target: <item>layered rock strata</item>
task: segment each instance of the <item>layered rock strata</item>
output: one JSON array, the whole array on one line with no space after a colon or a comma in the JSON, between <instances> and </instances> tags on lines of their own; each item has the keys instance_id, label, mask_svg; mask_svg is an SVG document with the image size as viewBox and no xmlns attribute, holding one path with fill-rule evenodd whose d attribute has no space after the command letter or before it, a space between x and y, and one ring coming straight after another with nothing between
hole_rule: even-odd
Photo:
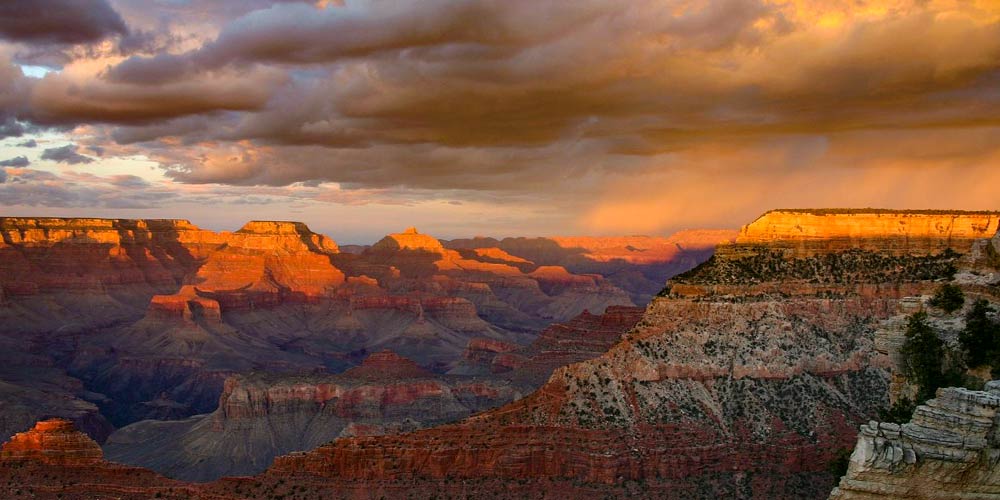
<instances>
[{"instance_id":1,"label":"layered rock strata","mask_svg":"<svg viewBox=\"0 0 1000 500\"><path fill-rule=\"evenodd\" d=\"M227 380L215 412L178 421L142 421L115 431L103 446L108 458L117 462L146 467L172 478L199 481L213 480L225 475L249 475L262 472L276 456L294 451L311 449L342 435L381 435L414 430L460 419L478 411L498 406L520 396L508 383L481 378L434 375L411 361L388 351L371 354L362 364L339 375L266 376L262 374L232 377Z\"/></svg>"},{"instance_id":2,"label":"layered rock strata","mask_svg":"<svg viewBox=\"0 0 1000 500\"><path fill-rule=\"evenodd\" d=\"M208 232L182 220L0 218L0 345L9 346L14 368L0 367L0 402L12 411L0 420L0 437L46 415L63 415L102 440L110 430L105 418L118 427L144 418L177 418L213 410L227 376L251 370L274 372L341 371L359 363L369 353L389 348L436 372L446 372L458 363L470 339L479 338L524 345L550 322L569 319L584 309L602 311L610 305L631 305L628 295L599 276L557 272L533 277L535 266L495 252L461 254L444 248L436 239L413 230L393 235L361 255L343 254L335 242L297 222L251 221L235 232ZM30 365L48 367L44 385L26 374L40 372L17 359L32 359ZM29 395L43 393L58 404L41 403Z\"/></svg>"},{"instance_id":3,"label":"layered rock strata","mask_svg":"<svg viewBox=\"0 0 1000 500\"><path fill-rule=\"evenodd\" d=\"M33 461L55 466L64 465L83 465L97 463L103 458L100 446L84 434L76 430L71 421L56 418L37 422L29 431L16 434L0 448L0 461Z\"/></svg>"},{"instance_id":4,"label":"layered rock strata","mask_svg":"<svg viewBox=\"0 0 1000 500\"><path fill-rule=\"evenodd\" d=\"M902 425L874 421L862 426L847 472L830 496L830 500L867 499L953 499L958 500L1000 498L1000 385L1000 380L987 383L984 391L972 391L961 388L939 389L935 398L917 407L910 422Z\"/></svg>"},{"instance_id":5,"label":"layered rock strata","mask_svg":"<svg viewBox=\"0 0 1000 500\"><path fill-rule=\"evenodd\" d=\"M475 412L497 407L536 389L560 366L599 356L640 320L644 309L612 306L602 316L585 312L571 321L550 326L528 347L478 337L469 342L464 369L454 369L449 376L436 375L389 350L370 354L363 363L339 375L239 376L227 379L216 412L176 422L142 421L120 429L105 443L105 452L113 461L147 467L172 478L203 481L226 475L246 475L261 472L275 456L297 450L309 450L337 437L391 434L458 420Z\"/></svg>"},{"instance_id":6,"label":"layered rock strata","mask_svg":"<svg viewBox=\"0 0 1000 500\"><path fill-rule=\"evenodd\" d=\"M926 254L888 238L884 251L870 245L880 239L843 239L834 232L835 243L803 244L809 251L800 252L780 241L772 248L758 242L732 245L702 266L671 281L667 290L655 298L636 327L602 356L557 370L542 388L525 398L454 424L402 434L342 438L311 451L278 457L268 472L246 482L227 480L202 487L216 493L222 485L285 494L289 487L316 494L496 497L637 495L660 498L820 498L834 485L828 468L837 451L857 441L856 427L887 405L890 360L874 348L875 330L905 309L907 297L936 289L936 281L954 274L967 247L961 238L925 244ZM804 234L821 234L812 213L800 219Z\"/></svg>"},{"instance_id":7,"label":"layered rock strata","mask_svg":"<svg viewBox=\"0 0 1000 500\"><path fill-rule=\"evenodd\" d=\"M726 250L738 250L746 246L761 244L786 251L800 257L837 250L856 249L896 255L924 255L940 253L948 249L960 253L967 253L975 241L994 237L1000 225L1000 212L921 211L860 209L856 210L834 210L775 210L766 213L750 224L743 227L736 240L737 245Z\"/></svg>"},{"instance_id":8,"label":"layered rock strata","mask_svg":"<svg viewBox=\"0 0 1000 500\"><path fill-rule=\"evenodd\" d=\"M542 385L557 368L600 356L621 340L623 334L632 329L643 317L644 309L636 307L611 306L600 316L585 311L568 322L553 324L541 332L536 340L526 347L483 339L473 339L467 347L463 362L450 373L488 375L512 381L517 387L532 390Z\"/></svg>"},{"instance_id":9,"label":"layered rock strata","mask_svg":"<svg viewBox=\"0 0 1000 500\"><path fill-rule=\"evenodd\" d=\"M698 268L671 281L667 290L650 304L639 324L604 356L558 370L541 390L521 401L450 426L398 436L341 439L309 453L278 458L270 474L319 475L331 481L381 483L405 477L484 481L490 478L581 481L617 488L633 480L673 497L717 495L790 498L824 496L833 482L827 467L836 452L856 440L854 427L888 404L890 360L874 348L876 329L906 308L905 297L933 290L937 280L953 274L972 241L948 231L925 234L919 246L906 246L877 228L871 237L845 238L840 230L832 231L828 242L821 237L829 222L809 213L797 220L808 252L797 251L791 234L776 237L775 246L759 241L738 241ZM894 225L910 216L898 213Z\"/></svg>"}]
</instances>

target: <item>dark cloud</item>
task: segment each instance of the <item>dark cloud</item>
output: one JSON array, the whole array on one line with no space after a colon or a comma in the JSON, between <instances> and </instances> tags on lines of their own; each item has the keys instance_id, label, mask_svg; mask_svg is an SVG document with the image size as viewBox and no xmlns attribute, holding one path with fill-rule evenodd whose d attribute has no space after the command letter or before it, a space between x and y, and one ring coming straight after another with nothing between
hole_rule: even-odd
<instances>
[{"instance_id":1,"label":"dark cloud","mask_svg":"<svg viewBox=\"0 0 1000 500\"><path fill-rule=\"evenodd\" d=\"M40 159L75 165L76 164L87 164L95 161L93 158L77 153L78 145L70 144L62 147L44 149Z\"/></svg>"},{"instance_id":2,"label":"dark cloud","mask_svg":"<svg viewBox=\"0 0 1000 500\"><path fill-rule=\"evenodd\" d=\"M0 168L0 184L6 182L7 176L6 169Z\"/></svg>"},{"instance_id":3,"label":"dark cloud","mask_svg":"<svg viewBox=\"0 0 1000 500\"><path fill-rule=\"evenodd\" d=\"M29 130L22 122L17 121L12 118L9 118L4 121L0 122L0 138L15 137L20 137Z\"/></svg>"},{"instance_id":4,"label":"dark cloud","mask_svg":"<svg viewBox=\"0 0 1000 500\"><path fill-rule=\"evenodd\" d=\"M275 89L288 79L281 70L263 69L248 71L216 72L165 85L152 86L110 83L100 79L82 82L63 75L52 75L38 82L33 88L31 109L24 113L37 123L54 126L66 126L87 123L148 124L180 117L235 111L254 111L264 106Z\"/></svg>"},{"instance_id":5,"label":"dark cloud","mask_svg":"<svg viewBox=\"0 0 1000 500\"><path fill-rule=\"evenodd\" d=\"M174 0L115 0L131 30L116 42L70 54L74 62L42 79L24 78L15 64L0 64L0 134L23 135L28 127L58 127L100 157L143 156L157 162L169 179L204 191L210 184L317 189L335 182L341 189L323 196L340 204L362 203L374 191L430 193L474 206L476 201L562 204L568 211L610 189L624 193L647 179L702 179L691 172L709 171L749 182L756 177L805 171L831 172L847 164L865 179L905 163L910 169L937 168L955 173L997 163L991 141L1000 122L1000 8L987 2L869 1L862 10L853 0L776 2L761 0L582 0L570 2L551 0L359 0L320 9L317 2ZM283 196L232 197L233 203L268 203ZM112 188L142 179L103 180L93 181ZM622 214L612 209L604 220L616 222ZM678 218L684 211L663 209L662 213ZM926 140L937 133L948 140Z\"/></svg>"},{"instance_id":6,"label":"dark cloud","mask_svg":"<svg viewBox=\"0 0 1000 500\"><path fill-rule=\"evenodd\" d=\"M136 182L131 176L98 177L91 174L75 174L59 175L48 172L26 168L13 168L5 170L6 182L0 183L0 205L17 205L39 207L78 208L133 208L140 209L157 207L162 201L176 197L175 193L143 183Z\"/></svg>"},{"instance_id":7,"label":"dark cloud","mask_svg":"<svg viewBox=\"0 0 1000 500\"><path fill-rule=\"evenodd\" d=\"M17 144L17 147L31 148L35 148L37 145L37 141L34 139L30 139L28 140Z\"/></svg>"},{"instance_id":8,"label":"dark cloud","mask_svg":"<svg viewBox=\"0 0 1000 500\"><path fill-rule=\"evenodd\" d=\"M33 44L71 44L92 43L113 35L123 35L129 32L121 16L104 0L6 0L0 3L0 36L12 41Z\"/></svg>"},{"instance_id":9,"label":"dark cloud","mask_svg":"<svg viewBox=\"0 0 1000 500\"><path fill-rule=\"evenodd\" d=\"M0 166L5 167L25 167L31 164L27 157L23 156L18 156L6 160L0 161Z\"/></svg>"},{"instance_id":10,"label":"dark cloud","mask_svg":"<svg viewBox=\"0 0 1000 500\"><path fill-rule=\"evenodd\" d=\"M474 58L501 56L549 39L603 14L610 14L618 10L613 4L591 0L580 0L570 3L547 0L532 2L456 2L448 0L425 0L420 2L355 2L344 7L320 9L298 2L277 4L267 9L254 11L227 24L217 38L199 49L181 55L161 54L151 58L133 57L112 69L108 76L119 81L149 82L183 78L186 73L201 68L214 68L236 62L320 63L403 50L439 48L443 51L436 56ZM434 51L423 55L435 57Z\"/></svg>"}]
</instances>

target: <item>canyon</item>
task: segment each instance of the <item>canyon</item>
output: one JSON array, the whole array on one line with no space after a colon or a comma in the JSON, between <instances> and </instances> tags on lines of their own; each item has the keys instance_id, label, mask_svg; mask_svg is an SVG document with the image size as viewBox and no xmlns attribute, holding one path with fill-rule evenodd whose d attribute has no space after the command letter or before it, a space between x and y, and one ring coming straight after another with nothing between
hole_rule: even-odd
<instances>
[{"instance_id":1,"label":"canyon","mask_svg":"<svg viewBox=\"0 0 1000 500\"><path fill-rule=\"evenodd\" d=\"M221 475L258 473L277 454L312 448L342 434L398 432L450 421L519 398L537 388L560 365L599 355L638 319L640 309L632 309L636 290L617 287L601 273L572 272L554 263L539 264L496 248L454 249L412 227L353 253L344 253L336 242L298 222L252 221L233 233L208 231L183 220L0 217L0 438L4 439L46 417L61 416L102 444L120 427L121 431L108 445L113 458L145 465L188 479L214 479ZM359 381L351 375L375 354L385 351L413 361L437 395L404 404L398 414L339 415L335 427L320 425L323 400L312 405L275 406L283 426L241 461L194 470L189 453L178 450L170 459L150 460L141 447L116 446L145 435L144 426L160 426L163 438L213 429L211 438L195 438L198 459L226 454L218 416L234 393L269 394L291 386L321 386L338 377L365 397L346 398L361 411L378 401L379 395L409 387L399 379ZM643 272L662 283L668 273L691 268L712 253L706 238L731 239L735 232L718 231L645 240L669 240L674 249L645 257ZM542 348L531 341L566 322L577 339L555 340ZM470 364L472 353L484 347L503 350L491 367ZM602 312L610 308L618 319L601 325ZM607 246L606 238L584 238ZM634 264L614 267L617 274Z\"/></svg>"},{"instance_id":2,"label":"canyon","mask_svg":"<svg viewBox=\"0 0 1000 500\"><path fill-rule=\"evenodd\" d=\"M233 232L209 232L182 220L77 219L0 217L0 378L0 399L7 410L0 417L0 436L6 437L44 416L64 416L101 442L116 428L142 419L178 419L215 410L228 377L253 371L281 373L340 372L357 365L371 353L388 349L440 374L458 365L473 338L525 346L549 323L568 320L585 311L601 314L609 305L633 306L630 294L599 274L574 273L556 265L541 265L496 249L453 250L414 229L390 235L359 254L342 253L334 241L297 222L254 221ZM680 259L675 268L693 267L703 255L680 252L662 257Z\"/></svg>"},{"instance_id":3,"label":"canyon","mask_svg":"<svg viewBox=\"0 0 1000 500\"><path fill-rule=\"evenodd\" d=\"M996 262L998 218L996 213L833 211L772 211L743 228L734 242L722 244L708 261L669 280L626 334L615 340L612 326L581 343L573 324L627 324L628 310L607 308L604 320L588 313L538 336L534 347L485 336L468 342L452 377L506 374L512 382L530 365L533 349L562 344L569 352L611 347L591 359L574 359L563 351L555 358L573 363L556 369L540 388L525 397L452 423L420 430L351 431L317 449L278 456L266 471L250 478L227 478L199 485L172 482L160 475L137 491L219 498L345 496L456 496L476 498L533 495L546 497L585 496L824 498L837 483L828 466L838 453L859 446L836 495L889 490L883 483L904 484L893 477L910 450L947 464L927 466L948 476L939 482L965 492L953 479L971 463L981 464L983 485L996 476L994 462L979 462L982 451L948 451L956 442L993 444L989 412L995 410L995 383L987 384L987 393L946 388L914 414L913 431L901 431L898 447L892 425L867 423L895 397L896 348L884 339L901 317L919 308L942 282L955 282L971 295L997 301L1000 270ZM78 471L44 478L39 464L2 460L0 474L19 479L37 494ZM102 461L90 481L95 488L136 488L129 476L116 473L118 465ZM259 411L239 397L232 411L243 416ZM515 253L502 249L475 253L498 259ZM420 380L423 372L408 372L407 380ZM271 388L292 391L276 382Z\"/></svg>"}]
</instances>

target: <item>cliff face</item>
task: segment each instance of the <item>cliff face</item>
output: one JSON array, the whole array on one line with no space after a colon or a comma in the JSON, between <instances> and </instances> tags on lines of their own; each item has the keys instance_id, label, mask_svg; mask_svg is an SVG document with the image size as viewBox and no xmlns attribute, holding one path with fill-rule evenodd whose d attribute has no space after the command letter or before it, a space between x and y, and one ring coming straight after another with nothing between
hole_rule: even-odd
<instances>
[{"instance_id":1,"label":"cliff face","mask_svg":"<svg viewBox=\"0 0 1000 500\"><path fill-rule=\"evenodd\" d=\"M643 318L644 308L614 306L608 308L603 315L595 315L585 311L568 322L554 324L544 329L529 346L520 346L483 339L472 339L467 347L464 361L449 373L489 375L509 380L518 387L532 390L542 385L556 368L597 357L606 352Z\"/></svg>"},{"instance_id":2,"label":"cliff face","mask_svg":"<svg viewBox=\"0 0 1000 500\"><path fill-rule=\"evenodd\" d=\"M827 210L775 210L765 214L741 230L736 240L737 245L765 244L770 247L787 249L801 256L833 250L854 249L869 250L900 255L923 255L939 253L949 248L960 253L967 253L974 241L990 238L997 233L1000 222L1000 212L897 211L893 210L862 210L847 211Z\"/></svg>"},{"instance_id":3,"label":"cliff face","mask_svg":"<svg viewBox=\"0 0 1000 500\"><path fill-rule=\"evenodd\" d=\"M987 383L985 391L971 391L960 388L939 389L936 398L917 408L910 422L902 425L873 422L862 426L846 475L830 495L830 499L952 499L993 498L1000 496L1000 411L1000 380Z\"/></svg>"}]
</instances>

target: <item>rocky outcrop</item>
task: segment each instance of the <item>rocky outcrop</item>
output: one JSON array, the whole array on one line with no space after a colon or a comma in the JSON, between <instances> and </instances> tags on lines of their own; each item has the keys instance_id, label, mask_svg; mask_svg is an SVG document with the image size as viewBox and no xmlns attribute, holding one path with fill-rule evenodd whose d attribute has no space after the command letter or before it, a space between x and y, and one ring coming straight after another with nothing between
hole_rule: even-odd
<instances>
[{"instance_id":1,"label":"rocky outcrop","mask_svg":"<svg viewBox=\"0 0 1000 500\"><path fill-rule=\"evenodd\" d=\"M338 252L337 245L327 237L313 233L303 223L252 221L239 230L227 236L225 246L214 252L188 281L199 293L220 303L226 309L249 309L257 307L272 307L283 303L312 302L331 296L334 289L344 283L346 275L332 264L329 256Z\"/></svg>"},{"instance_id":2,"label":"rocky outcrop","mask_svg":"<svg viewBox=\"0 0 1000 500\"><path fill-rule=\"evenodd\" d=\"M184 499L193 498L239 498L239 496L214 496L200 492L194 487L170 480L144 469L119 465L104 461L100 446L85 434L76 430L71 422L63 419L47 419L36 423L32 429L16 434L0 448L0 498L76 499L111 498L136 500L152 498Z\"/></svg>"},{"instance_id":3,"label":"rocky outcrop","mask_svg":"<svg viewBox=\"0 0 1000 500\"><path fill-rule=\"evenodd\" d=\"M378 242L371 246L370 251L376 253L381 253L388 252L393 253L403 250L419 252L425 252L437 254L443 254L445 249L439 240L429 235L419 233L415 227L410 227L400 233L395 233L388 235Z\"/></svg>"},{"instance_id":4,"label":"rocky outcrop","mask_svg":"<svg viewBox=\"0 0 1000 500\"><path fill-rule=\"evenodd\" d=\"M980 499L1000 497L1000 410L1000 380L987 383L984 391L972 391L961 388L939 389L935 398L917 408L910 422L902 425L874 421L862 426L847 472L829 498L835 500L862 499Z\"/></svg>"},{"instance_id":5,"label":"rocky outcrop","mask_svg":"<svg viewBox=\"0 0 1000 500\"><path fill-rule=\"evenodd\" d=\"M49 465L85 465L100 462L103 456L100 446L85 434L76 430L71 421L58 418L38 422L31 430L16 434L0 448L0 461L34 461Z\"/></svg>"},{"instance_id":6,"label":"rocky outcrop","mask_svg":"<svg viewBox=\"0 0 1000 500\"><path fill-rule=\"evenodd\" d=\"M715 255L703 266L675 277L666 293L685 296L739 294L842 295L846 292L874 296L889 294L897 298L921 294L928 282L952 278L958 270L963 255L971 250L980 235L993 235L997 230L998 215L992 212L954 213L856 210L852 211L817 210L813 211L771 211L743 228L735 243L720 245Z\"/></svg>"}]
</instances>

